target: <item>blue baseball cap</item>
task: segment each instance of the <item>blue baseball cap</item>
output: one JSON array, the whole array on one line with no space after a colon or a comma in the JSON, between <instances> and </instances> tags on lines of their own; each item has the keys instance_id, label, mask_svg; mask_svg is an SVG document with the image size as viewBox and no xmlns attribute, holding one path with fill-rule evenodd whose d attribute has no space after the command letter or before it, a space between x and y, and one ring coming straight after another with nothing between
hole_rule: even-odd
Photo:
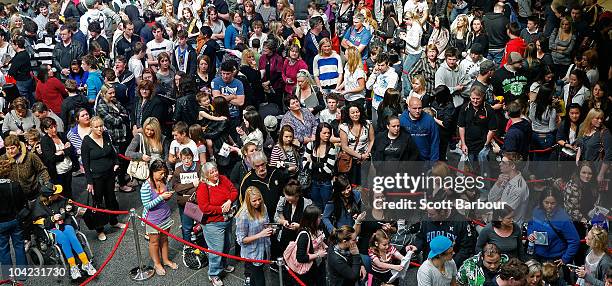
<instances>
[{"instance_id":1,"label":"blue baseball cap","mask_svg":"<svg viewBox=\"0 0 612 286\"><path fill-rule=\"evenodd\" d=\"M448 237L444 236L438 236L436 237L430 241L430 251L428 255L428 259L431 259L445 252L450 248L451 248L453 243L452 242Z\"/></svg>"}]
</instances>

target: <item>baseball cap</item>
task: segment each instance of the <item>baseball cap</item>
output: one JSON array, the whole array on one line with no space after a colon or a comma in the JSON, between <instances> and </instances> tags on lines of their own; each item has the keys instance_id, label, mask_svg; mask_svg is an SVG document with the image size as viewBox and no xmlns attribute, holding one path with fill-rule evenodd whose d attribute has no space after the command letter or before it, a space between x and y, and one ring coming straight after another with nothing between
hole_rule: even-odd
<instances>
[{"instance_id":1,"label":"baseball cap","mask_svg":"<svg viewBox=\"0 0 612 286\"><path fill-rule=\"evenodd\" d=\"M272 132L276 130L278 122L278 120L275 116L269 115L267 116L266 116L264 120L264 124L268 132Z\"/></svg>"},{"instance_id":2,"label":"baseball cap","mask_svg":"<svg viewBox=\"0 0 612 286\"><path fill-rule=\"evenodd\" d=\"M489 71L492 71L496 69L496 65L490 60L484 60L480 65L480 74L483 74Z\"/></svg>"},{"instance_id":3,"label":"baseball cap","mask_svg":"<svg viewBox=\"0 0 612 286\"><path fill-rule=\"evenodd\" d=\"M509 64L513 64L524 61L523 60L523 58L520 53L516 52L512 52L508 55L507 62Z\"/></svg>"},{"instance_id":4,"label":"baseball cap","mask_svg":"<svg viewBox=\"0 0 612 286\"><path fill-rule=\"evenodd\" d=\"M452 247L452 242L448 237L440 235L432 239L430 243L430 251L428 255L428 259L431 259L445 252L450 248Z\"/></svg>"},{"instance_id":5,"label":"baseball cap","mask_svg":"<svg viewBox=\"0 0 612 286\"><path fill-rule=\"evenodd\" d=\"M41 188L40 192L41 190L42 195L48 197L55 194L59 194L62 193L63 189L64 188L60 185L53 185L53 184L49 182L47 183L42 184Z\"/></svg>"}]
</instances>

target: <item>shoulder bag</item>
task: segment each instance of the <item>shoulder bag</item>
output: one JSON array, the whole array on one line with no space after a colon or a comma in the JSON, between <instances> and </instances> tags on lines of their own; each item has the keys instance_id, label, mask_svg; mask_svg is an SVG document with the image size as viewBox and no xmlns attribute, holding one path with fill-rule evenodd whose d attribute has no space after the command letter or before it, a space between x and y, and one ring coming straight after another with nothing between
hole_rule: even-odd
<instances>
[{"instance_id":1,"label":"shoulder bag","mask_svg":"<svg viewBox=\"0 0 612 286\"><path fill-rule=\"evenodd\" d=\"M189 199L185 204L184 210L184 214L190 218L191 218L197 222L202 223L206 221L206 217L205 216L199 207L197 203L196 197L197 191L192 194L192 195ZM210 197L210 192L207 185L206 187L207 191ZM203 181L201 184L205 184Z\"/></svg>"},{"instance_id":2,"label":"shoulder bag","mask_svg":"<svg viewBox=\"0 0 612 286\"><path fill-rule=\"evenodd\" d=\"M298 262L296 257L297 253L297 242L301 234L305 232L308 237L309 243L308 241L306 252L309 253L310 249L311 239L309 233L306 231L301 231L298 235L295 241L291 241L283 253L283 257L287 266L294 272L300 275L304 274L310 270L313 264L312 260L306 263L302 263Z\"/></svg>"},{"instance_id":3,"label":"shoulder bag","mask_svg":"<svg viewBox=\"0 0 612 286\"><path fill-rule=\"evenodd\" d=\"M142 160L131 160L128 166L127 173L131 178L135 178L139 180L146 180L149 176L149 168L148 163ZM140 138L140 151L146 156L146 151L144 141L144 136L141 134L139 134Z\"/></svg>"},{"instance_id":4,"label":"shoulder bag","mask_svg":"<svg viewBox=\"0 0 612 286\"><path fill-rule=\"evenodd\" d=\"M341 173L348 173L350 170L352 166L352 162L353 158L350 154L344 151L342 151L338 153L337 158L338 172ZM361 137L361 131L363 126L362 125L359 129L358 135L356 136L356 140L354 145L353 147L353 151L355 151L357 146L359 142L359 138ZM348 132L350 133L350 128L349 126ZM347 134L347 138L348 136L350 134Z\"/></svg>"}]
</instances>

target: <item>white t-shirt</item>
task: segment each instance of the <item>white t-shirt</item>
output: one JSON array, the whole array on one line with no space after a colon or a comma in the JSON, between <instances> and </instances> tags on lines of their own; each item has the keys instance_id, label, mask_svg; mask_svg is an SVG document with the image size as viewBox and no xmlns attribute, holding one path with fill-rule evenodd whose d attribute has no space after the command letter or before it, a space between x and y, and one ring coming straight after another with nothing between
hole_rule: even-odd
<instances>
[{"instance_id":1,"label":"white t-shirt","mask_svg":"<svg viewBox=\"0 0 612 286\"><path fill-rule=\"evenodd\" d=\"M138 79L141 78L141 77L143 73L144 67L141 60L134 57L133 57L129 59L128 66L129 71L133 73L134 77Z\"/></svg>"},{"instance_id":2,"label":"white t-shirt","mask_svg":"<svg viewBox=\"0 0 612 286\"><path fill-rule=\"evenodd\" d=\"M366 78L367 80L365 72L362 69L358 67L352 75L348 70L348 66L345 66L344 77L345 86L345 90L353 90L359 87L358 79L363 78L365 82ZM365 98L365 89L358 93L349 93L345 94L345 99L348 101L354 101L361 98Z\"/></svg>"},{"instance_id":3,"label":"white t-shirt","mask_svg":"<svg viewBox=\"0 0 612 286\"><path fill-rule=\"evenodd\" d=\"M155 59L157 59L157 57L161 52L165 52L169 54L171 57L173 50L174 46L173 42L167 39L162 39L164 40L160 43L159 43L154 40L149 41L146 45L147 49L146 53L148 54L146 55L150 55Z\"/></svg>"},{"instance_id":4,"label":"white t-shirt","mask_svg":"<svg viewBox=\"0 0 612 286\"><path fill-rule=\"evenodd\" d=\"M182 166L182 162L178 159L180 152L185 148L187 148L191 149L192 153L194 154L193 159L194 163L195 162L199 161L199 155L198 148L196 144L193 140L189 139L189 141L185 144L181 144L177 142L179 141L173 140L171 143L169 151L169 154L177 157L177 162L176 160L175 168L181 166Z\"/></svg>"},{"instance_id":5,"label":"white t-shirt","mask_svg":"<svg viewBox=\"0 0 612 286\"><path fill-rule=\"evenodd\" d=\"M327 108L320 112L318 117L319 117L320 122L331 123L335 118L336 120L336 114L341 111L338 110L337 109L335 113L331 113L329 109Z\"/></svg>"}]
</instances>

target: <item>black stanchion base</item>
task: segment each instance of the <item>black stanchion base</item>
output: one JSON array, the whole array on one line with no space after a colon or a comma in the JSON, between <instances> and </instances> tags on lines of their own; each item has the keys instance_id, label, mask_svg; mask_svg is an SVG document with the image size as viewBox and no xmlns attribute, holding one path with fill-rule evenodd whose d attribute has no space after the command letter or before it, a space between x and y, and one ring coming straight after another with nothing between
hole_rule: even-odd
<instances>
[{"instance_id":1,"label":"black stanchion base","mask_svg":"<svg viewBox=\"0 0 612 286\"><path fill-rule=\"evenodd\" d=\"M152 277L154 276L155 272L152 266L143 266L142 269L140 267L136 267L131 270L129 274L131 279L135 281L142 281L147 280Z\"/></svg>"}]
</instances>

